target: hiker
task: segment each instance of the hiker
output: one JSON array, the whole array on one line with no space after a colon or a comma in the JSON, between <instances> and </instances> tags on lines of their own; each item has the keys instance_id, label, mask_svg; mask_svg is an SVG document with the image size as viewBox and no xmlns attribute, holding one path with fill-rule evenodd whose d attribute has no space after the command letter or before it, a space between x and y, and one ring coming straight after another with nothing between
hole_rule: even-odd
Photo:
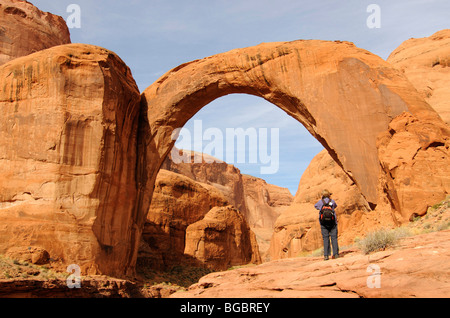
<instances>
[{"instance_id":1,"label":"hiker","mask_svg":"<svg viewBox=\"0 0 450 318\"><path fill-rule=\"evenodd\" d=\"M339 258L338 236L337 221L335 210L337 206L336 202L331 198L332 193L325 189L322 193L322 198L315 204L315 208L320 211L319 214L319 218L324 245L324 260L328 260L331 254L330 243L330 236L331 240L333 252L333 258Z\"/></svg>"}]
</instances>

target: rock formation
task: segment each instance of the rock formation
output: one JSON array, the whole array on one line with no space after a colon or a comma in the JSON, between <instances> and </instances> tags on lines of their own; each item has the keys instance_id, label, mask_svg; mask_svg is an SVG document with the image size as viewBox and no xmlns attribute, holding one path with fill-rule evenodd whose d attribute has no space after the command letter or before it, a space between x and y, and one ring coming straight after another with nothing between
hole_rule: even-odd
<instances>
[{"instance_id":1,"label":"rock formation","mask_svg":"<svg viewBox=\"0 0 450 318\"><path fill-rule=\"evenodd\" d=\"M293 196L288 189L267 183L265 180L247 175L243 175L244 194L247 211L245 217L250 227L256 236L261 256L264 259L269 248L272 235L275 227L275 223L281 213L287 209L291 204L293 200Z\"/></svg>"},{"instance_id":2,"label":"rock formation","mask_svg":"<svg viewBox=\"0 0 450 318\"><path fill-rule=\"evenodd\" d=\"M349 43L311 40L262 44L254 47L239 49L183 64L171 70L140 94L129 69L117 55L110 51L91 45L69 44L68 32L61 18L41 12L25 1L3 0L0 7L1 28L0 107L3 116L0 120L0 254L14 247L44 250L64 265L75 263L81 266L84 273L102 273L119 276L133 271L143 228L149 209L158 172L174 143L173 130L181 127L201 108L216 98L233 93L245 93L261 97L279 107L303 124L322 145L360 191L362 196L358 205L370 208L371 212L363 215L352 213L352 220L370 215L373 221L392 211L391 220L402 222L414 214L423 215L426 206L448 194L449 141L450 129L416 89L401 71L401 50L390 58L395 67L378 57ZM434 69L447 72L448 57L437 48L432 52ZM432 36L432 46L445 44L446 32ZM445 99L439 89L446 86L435 81L433 96ZM209 167L198 174L215 183ZM231 203L244 210L245 199L236 197ZM419 193L425 193L430 200L422 195L425 204L419 205ZM429 59L423 47L420 61Z\"/></svg>"},{"instance_id":3,"label":"rock formation","mask_svg":"<svg viewBox=\"0 0 450 318\"><path fill-rule=\"evenodd\" d=\"M58 45L67 44L71 43L69 30L63 18L52 14L41 11L30 3L26 1L18 0L2 0L0 4L0 65L1 65L15 58L23 56Z\"/></svg>"},{"instance_id":4,"label":"rock formation","mask_svg":"<svg viewBox=\"0 0 450 318\"><path fill-rule=\"evenodd\" d=\"M275 221L281 211L289 206L293 198L288 189L268 184L261 179L241 174L238 168L207 155L193 152L189 155L190 163L186 160L180 163L174 163L169 156L165 161L158 175L151 204L143 232L143 241L139 253L139 266L146 266L156 269L163 270L177 265L192 263L192 259L184 254L185 246L196 244L186 240L186 228L191 224L201 220L213 207L219 207L227 205L240 206L239 211L244 217L251 230L255 233L260 253L263 254L268 248ZM235 259L247 260L241 256L242 251L235 252L240 255ZM201 261L194 265L202 266ZM215 259L219 263L219 254ZM228 254L227 257L234 258Z\"/></svg>"},{"instance_id":5,"label":"rock formation","mask_svg":"<svg viewBox=\"0 0 450 318\"><path fill-rule=\"evenodd\" d=\"M263 179L248 175L243 175L243 182L244 194L247 210L246 220L252 228L263 228L272 229L278 216L285 209L292 203L293 197L287 188L280 187L275 185L269 184Z\"/></svg>"},{"instance_id":6,"label":"rock formation","mask_svg":"<svg viewBox=\"0 0 450 318\"><path fill-rule=\"evenodd\" d=\"M380 162L386 177L380 181L388 199L396 212L395 220L401 223L409 221L411 217L424 215L429 207L445 198L446 194L450 193L450 167L448 162L450 154L450 127L444 123L428 122L420 119L408 113L404 113L393 120L389 126L389 131L380 136L378 143Z\"/></svg>"},{"instance_id":7,"label":"rock formation","mask_svg":"<svg viewBox=\"0 0 450 318\"><path fill-rule=\"evenodd\" d=\"M249 227L243 215L231 205L226 207L215 207L208 212L203 219L190 225L186 231L186 241L185 254L189 255L198 260L207 267L216 270L225 270L233 266L251 263L257 264L261 262L259 251L255 236Z\"/></svg>"},{"instance_id":8,"label":"rock formation","mask_svg":"<svg viewBox=\"0 0 450 318\"><path fill-rule=\"evenodd\" d=\"M2 221L0 225L0 253L5 253L11 246L44 248L53 260L59 259L65 264L78 264L85 274L99 272L120 275L134 269L136 241L143 225L136 225L136 144L140 94L129 69L117 55L105 49L89 45L70 44L55 47L13 60L0 67L0 77L2 81L0 92L0 107L2 114L0 121L0 204Z\"/></svg>"},{"instance_id":9,"label":"rock formation","mask_svg":"<svg viewBox=\"0 0 450 318\"><path fill-rule=\"evenodd\" d=\"M220 206L226 206L228 202L222 193L214 187L204 183L197 182L190 178L177 173L161 169L158 175L152 201L143 231L143 241L139 253L139 265L148 267L159 270L164 270L185 263L189 263L184 254L186 244L186 229L190 224L200 221L213 207Z\"/></svg>"},{"instance_id":10,"label":"rock formation","mask_svg":"<svg viewBox=\"0 0 450 318\"><path fill-rule=\"evenodd\" d=\"M174 163L169 155L167 160L163 163L162 167L168 170L179 173L201 183L208 184L218 189L225 197L227 201L245 215L247 215L247 208L245 200L243 178L239 170L235 166L219 160L209 155L195 152L183 152L183 156L187 156L181 163Z\"/></svg>"},{"instance_id":11,"label":"rock formation","mask_svg":"<svg viewBox=\"0 0 450 318\"><path fill-rule=\"evenodd\" d=\"M388 62L403 72L422 96L440 115L447 124L450 124L450 90L448 89L450 85L450 28L437 32L428 38L410 39L401 44L397 49L393 51L387 60Z\"/></svg>"},{"instance_id":12,"label":"rock formation","mask_svg":"<svg viewBox=\"0 0 450 318\"><path fill-rule=\"evenodd\" d=\"M147 191L142 195L141 204L145 204L151 196L152 183L156 177L157 171L174 143L172 134L174 129L182 127L197 111L216 98L231 93L246 93L262 97L276 105L301 122L324 146L356 184L372 208L376 206L378 199L377 186L381 171L377 155L376 142L377 135L386 130L390 121L404 111L409 111L417 116L439 121L439 116L421 97L404 75L382 59L347 42L332 42L311 40L282 43L266 43L253 47L235 50L184 64L170 71L143 92L143 110L147 108L145 121L146 125L141 127L141 134L147 138L141 142L141 166L146 168Z\"/></svg>"}]
</instances>

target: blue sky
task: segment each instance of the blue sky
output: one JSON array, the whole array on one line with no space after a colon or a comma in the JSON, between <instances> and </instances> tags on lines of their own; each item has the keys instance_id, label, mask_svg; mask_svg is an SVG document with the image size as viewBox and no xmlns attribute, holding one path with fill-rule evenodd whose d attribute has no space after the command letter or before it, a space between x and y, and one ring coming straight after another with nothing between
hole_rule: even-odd
<instances>
[{"instance_id":1,"label":"blue sky","mask_svg":"<svg viewBox=\"0 0 450 318\"><path fill-rule=\"evenodd\" d=\"M328 0L279 0L275 1L261 0L127 0L28 0L42 10L58 14L66 19L71 15L66 10L70 4L77 4L81 9L81 29L70 28L72 43L86 43L101 46L116 52L129 66L139 87L142 91L170 69L186 62L237 48L256 45L263 42L288 41L302 39L343 40L354 42L357 46L368 50L386 59L393 50L405 40L428 36L439 30L450 28L450 0L350 0L346 1ZM204 127L217 127L225 132L225 128L254 127L279 128L280 140L280 168L276 174L260 176L260 165L234 163L244 173L262 177L269 182L288 188L295 195L301 175L313 157L323 148L301 125L276 107L258 97L243 95L228 95L213 102L202 109L185 127L191 128L194 120L202 120ZM371 13L366 10L370 4L377 4L381 10L381 28L369 28L366 22Z\"/></svg>"}]
</instances>

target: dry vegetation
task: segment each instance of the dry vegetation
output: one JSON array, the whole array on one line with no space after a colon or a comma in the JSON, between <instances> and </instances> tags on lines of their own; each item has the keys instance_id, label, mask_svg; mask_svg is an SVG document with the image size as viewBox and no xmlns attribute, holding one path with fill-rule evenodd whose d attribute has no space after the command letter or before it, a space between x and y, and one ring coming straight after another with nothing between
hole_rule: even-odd
<instances>
[{"instance_id":1,"label":"dry vegetation","mask_svg":"<svg viewBox=\"0 0 450 318\"><path fill-rule=\"evenodd\" d=\"M450 196L447 196L446 199L436 204L429 208L425 216L421 217L417 217L409 224L393 229L382 229L368 233L364 238L355 240L356 245L360 248L363 253L367 254L376 251L383 250L389 247L395 246L399 239L409 236L445 230L450 228Z\"/></svg>"}]
</instances>

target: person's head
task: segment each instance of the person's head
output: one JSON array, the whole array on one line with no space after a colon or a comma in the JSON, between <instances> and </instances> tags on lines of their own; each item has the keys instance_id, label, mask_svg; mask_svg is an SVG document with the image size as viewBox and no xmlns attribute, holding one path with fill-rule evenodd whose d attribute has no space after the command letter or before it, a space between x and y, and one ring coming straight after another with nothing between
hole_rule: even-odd
<instances>
[{"instance_id":1,"label":"person's head","mask_svg":"<svg viewBox=\"0 0 450 318\"><path fill-rule=\"evenodd\" d=\"M332 194L329 190L326 189L322 191L322 198L330 198Z\"/></svg>"}]
</instances>

